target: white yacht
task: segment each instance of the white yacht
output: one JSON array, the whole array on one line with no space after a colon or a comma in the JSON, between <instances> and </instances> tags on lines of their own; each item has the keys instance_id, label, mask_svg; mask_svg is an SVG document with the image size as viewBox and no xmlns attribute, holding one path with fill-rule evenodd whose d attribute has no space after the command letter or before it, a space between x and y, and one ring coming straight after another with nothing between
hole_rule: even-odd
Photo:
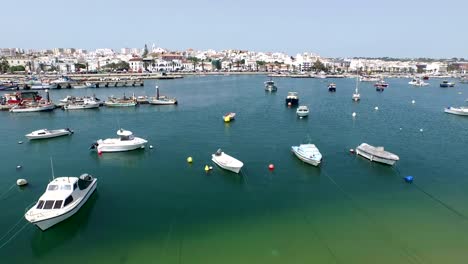
<instances>
[{"instance_id":1,"label":"white yacht","mask_svg":"<svg viewBox=\"0 0 468 264\"><path fill-rule=\"evenodd\" d=\"M320 165L322 159L322 155L318 149L314 144L301 144L298 146L292 146L291 149L294 154L301 160L305 162L314 166L316 166Z\"/></svg>"},{"instance_id":2,"label":"white yacht","mask_svg":"<svg viewBox=\"0 0 468 264\"><path fill-rule=\"evenodd\" d=\"M468 107L449 107L444 109L444 112L447 113L458 115L468 116Z\"/></svg>"},{"instance_id":3,"label":"white yacht","mask_svg":"<svg viewBox=\"0 0 468 264\"><path fill-rule=\"evenodd\" d=\"M97 184L97 180L88 174L82 174L79 178L75 177L58 177L48 184L45 193L40 197L38 202L30 209L29 209L25 215L26 220L40 228L43 231L64 220L70 217L78 211L86 202L96 188Z\"/></svg>"},{"instance_id":4,"label":"white yacht","mask_svg":"<svg viewBox=\"0 0 468 264\"><path fill-rule=\"evenodd\" d=\"M370 160L370 161L374 161L390 165L394 165L399 159L397 155L390 152L384 150L384 147L375 147L366 143L361 143L356 149L356 153Z\"/></svg>"},{"instance_id":5,"label":"white yacht","mask_svg":"<svg viewBox=\"0 0 468 264\"><path fill-rule=\"evenodd\" d=\"M212 154L212 161L214 162L222 168L233 172L238 173L243 166L243 162L240 161L231 156L230 156L225 153L220 149L218 149L215 154Z\"/></svg>"},{"instance_id":6,"label":"white yacht","mask_svg":"<svg viewBox=\"0 0 468 264\"><path fill-rule=\"evenodd\" d=\"M137 149L141 149L145 148L145 144L147 143L147 140L138 137L134 137L132 132L124 129L119 129L117 132L118 138L99 139L99 140L91 145L90 149L97 149L98 152L115 152L128 151Z\"/></svg>"},{"instance_id":7,"label":"white yacht","mask_svg":"<svg viewBox=\"0 0 468 264\"><path fill-rule=\"evenodd\" d=\"M307 106L303 105L302 105L297 108L296 113L299 117L307 117L309 113L309 108Z\"/></svg>"},{"instance_id":8,"label":"white yacht","mask_svg":"<svg viewBox=\"0 0 468 264\"><path fill-rule=\"evenodd\" d=\"M63 108L66 110L72 110L91 109L95 109L100 107L100 103L95 101L93 98L86 98L86 97L79 101L75 101L70 103L65 104Z\"/></svg>"},{"instance_id":9,"label":"white yacht","mask_svg":"<svg viewBox=\"0 0 468 264\"><path fill-rule=\"evenodd\" d=\"M44 139L62 136L69 135L73 134L73 131L68 128L64 128L66 129L59 129L53 130L43 129L37 130L25 135L28 139L32 140L37 139Z\"/></svg>"}]
</instances>

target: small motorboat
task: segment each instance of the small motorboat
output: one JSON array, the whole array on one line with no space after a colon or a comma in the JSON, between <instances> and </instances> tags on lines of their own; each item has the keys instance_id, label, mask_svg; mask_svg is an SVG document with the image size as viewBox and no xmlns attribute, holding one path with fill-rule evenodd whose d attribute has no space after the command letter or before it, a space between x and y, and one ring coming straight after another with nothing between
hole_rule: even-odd
<instances>
[{"instance_id":1,"label":"small motorboat","mask_svg":"<svg viewBox=\"0 0 468 264\"><path fill-rule=\"evenodd\" d=\"M235 119L236 115L236 113L232 112L228 112L230 113L227 113L222 117L225 122L229 122Z\"/></svg>"},{"instance_id":2,"label":"small motorboat","mask_svg":"<svg viewBox=\"0 0 468 264\"><path fill-rule=\"evenodd\" d=\"M328 86L328 91L331 92L336 92L336 84L334 83L330 83Z\"/></svg>"},{"instance_id":3,"label":"small motorboat","mask_svg":"<svg viewBox=\"0 0 468 264\"><path fill-rule=\"evenodd\" d=\"M271 92L275 92L277 91L277 87L274 82L270 78L270 80L265 82L264 85L265 83L265 91Z\"/></svg>"},{"instance_id":4,"label":"small motorboat","mask_svg":"<svg viewBox=\"0 0 468 264\"><path fill-rule=\"evenodd\" d=\"M296 92L288 92L288 94L285 100L285 103L289 106L291 106L298 105L299 101L298 93Z\"/></svg>"},{"instance_id":5,"label":"small motorboat","mask_svg":"<svg viewBox=\"0 0 468 264\"><path fill-rule=\"evenodd\" d=\"M448 107L444 109L445 114L446 113L448 113L456 115L468 116L468 107Z\"/></svg>"},{"instance_id":6,"label":"small motorboat","mask_svg":"<svg viewBox=\"0 0 468 264\"><path fill-rule=\"evenodd\" d=\"M299 117L307 117L309 113L309 108L307 106L303 105L302 105L297 108L296 113Z\"/></svg>"},{"instance_id":7,"label":"small motorboat","mask_svg":"<svg viewBox=\"0 0 468 264\"><path fill-rule=\"evenodd\" d=\"M294 154L301 160L305 162L314 166L318 166L321 162L322 158L322 155L314 144L301 144L298 146L292 146L291 149Z\"/></svg>"},{"instance_id":8,"label":"small motorboat","mask_svg":"<svg viewBox=\"0 0 468 264\"><path fill-rule=\"evenodd\" d=\"M174 105L178 104L177 99L175 98L171 98L164 96L160 96L159 93L159 88L160 87L156 86L156 96L154 97L150 97L148 101L149 104L156 105Z\"/></svg>"},{"instance_id":9,"label":"small motorboat","mask_svg":"<svg viewBox=\"0 0 468 264\"><path fill-rule=\"evenodd\" d=\"M16 105L12 107L11 107L9 111L13 113L19 113L34 112L38 112L53 111L56 107L55 105L49 102L26 102L28 103L24 103Z\"/></svg>"},{"instance_id":10,"label":"small motorboat","mask_svg":"<svg viewBox=\"0 0 468 264\"><path fill-rule=\"evenodd\" d=\"M415 78L411 80L408 84L415 86L416 86L420 87L429 85L429 83L424 82L424 81L418 78Z\"/></svg>"},{"instance_id":11,"label":"small motorboat","mask_svg":"<svg viewBox=\"0 0 468 264\"><path fill-rule=\"evenodd\" d=\"M238 173L243 166L243 162L240 161L230 156L225 153L220 149L218 149L215 154L212 154L212 161L222 168L233 172Z\"/></svg>"},{"instance_id":12,"label":"small motorboat","mask_svg":"<svg viewBox=\"0 0 468 264\"><path fill-rule=\"evenodd\" d=\"M97 149L98 152L115 152L128 151L137 149L141 149L145 148L145 144L147 143L147 140L138 137L134 137L132 132L124 129L120 129L116 132L119 138L109 138L104 140L100 139L91 145L90 149Z\"/></svg>"},{"instance_id":13,"label":"small motorboat","mask_svg":"<svg viewBox=\"0 0 468 264\"><path fill-rule=\"evenodd\" d=\"M357 154L366 158L370 160L370 161L374 161L389 165L393 165L400 159L397 155L390 152L384 150L384 147L378 146L380 147L375 147L366 143L363 143L356 147L356 152Z\"/></svg>"},{"instance_id":14,"label":"small motorboat","mask_svg":"<svg viewBox=\"0 0 468 264\"><path fill-rule=\"evenodd\" d=\"M30 209L26 212L25 216L26 220L35 225L43 231L67 219L77 212L84 205L96 188L97 184L97 180L88 174L83 174L79 177L58 177L48 184L45 193L40 197L38 202Z\"/></svg>"},{"instance_id":15,"label":"small motorboat","mask_svg":"<svg viewBox=\"0 0 468 264\"><path fill-rule=\"evenodd\" d=\"M73 134L73 131L68 128L64 128L66 129L59 129L53 130L43 129L37 130L25 135L28 139L32 140L37 139L44 139L57 137L69 135Z\"/></svg>"},{"instance_id":16,"label":"small motorboat","mask_svg":"<svg viewBox=\"0 0 468 264\"><path fill-rule=\"evenodd\" d=\"M72 110L91 109L96 109L100 107L100 103L96 101L92 98L86 98L86 97L79 101L74 101L70 103L65 104L63 107L65 110Z\"/></svg>"},{"instance_id":17,"label":"small motorboat","mask_svg":"<svg viewBox=\"0 0 468 264\"><path fill-rule=\"evenodd\" d=\"M374 86L376 89L376 91L385 91L383 90L389 86L388 82L387 84L383 79L379 81L374 84Z\"/></svg>"},{"instance_id":18,"label":"small motorboat","mask_svg":"<svg viewBox=\"0 0 468 264\"><path fill-rule=\"evenodd\" d=\"M78 89L89 88L93 88L95 85L94 84L89 82L84 82L86 83L78 83L72 86L72 88Z\"/></svg>"},{"instance_id":19,"label":"small motorboat","mask_svg":"<svg viewBox=\"0 0 468 264\"><path fill-rule=\"evenodd\" d=\"M440 86L441 88L454 87L455 85L455 83L454 82L450 82L446 80L444 80L441 84L440 82Z\"/></svg>"}]
</instances>

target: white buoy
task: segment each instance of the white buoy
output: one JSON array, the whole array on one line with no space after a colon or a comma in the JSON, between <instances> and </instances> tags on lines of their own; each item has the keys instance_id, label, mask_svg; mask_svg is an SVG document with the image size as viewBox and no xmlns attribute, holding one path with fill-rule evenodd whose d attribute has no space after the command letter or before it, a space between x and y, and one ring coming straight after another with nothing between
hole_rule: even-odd
<instances>
[{"instance_id":1,"label":"white buoy","mask_svg":"<svg viewBox=\"0 0 468 264\"><path fill-rule=\"evenodd\" d=\"M352 117L356 117L356 112L353 112L352 115Z\"/></svg>"},{"instance_id":2,"label":"white buoy","mask_svg":"<svg viewBox=\"0 0 468 264\"><path fill-rule=\"evenodd\" d=\"M21 169L23 167L21 165L17 165L16 167L17 169Z\"/></svg>"},{"instance_id":3,"label":"white buoy","mask_svg":"<svg viewBox=\"0 0 468 264\"><path fill-rule=\"evenodd\" d=\"M376 106L374 109L377 111L378 109L379 111L379 107Z\"/></svg>"},{"instance_id":4,"label":"white buoy","mask_svg":"<svg viewBox=\"0 0 468 264\"><path fill-rule=\"evenodd\" d=\"M401 126L399 129L402 130Z\"/></svg>"},{"instance_id":5,"label":"white buoy","mask_svg":"<svg viewBox=\"0 0 468 264\"><path fill-rule=\"evenodd\" d=\"M414 104L415 104L415 100L412 100L411 103Z\"/></svg>"},{"instance_id":6,"label":"white buoy","mask_svg":"<svg viewBox=\"0 0 468 264\"><path fill-rule=\"evenodd\" d=\"M18 141L18 144L22 144L24 142L22 141Z\"/></svg>"},{"instance_id":7,"label":"white buoy","mask_svg":"<svg viewBox=\"0 0 468 264\"><path fill-rule=\"evenodd\" d=\"M17 183L18 186L23 186L28 184L27 180L25 179L18 179L16 183Z\"/></svg>"},{"instance_id":8,"label":"white buoy","mask_svg":"<svg viewBox=\"0 0 468 264\"><path fill-rule=\"evenodd\" d=\"M151 145L148 147L151 149L154 147Z\"/></svg>"},{"instance_id":9,"label":"white buoy","mask_svg":"<svg viewBox=\"0 0 468 264\"><path fill-rule=\"evenodd\" d=\"M423 132L423 129L422 128L418 131Z\"/></svg>"}]
</instances>

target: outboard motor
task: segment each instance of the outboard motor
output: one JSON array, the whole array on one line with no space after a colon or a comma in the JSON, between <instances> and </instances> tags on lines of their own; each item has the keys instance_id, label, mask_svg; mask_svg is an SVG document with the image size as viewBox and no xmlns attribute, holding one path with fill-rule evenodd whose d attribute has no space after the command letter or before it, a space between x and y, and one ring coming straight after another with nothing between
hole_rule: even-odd
<instances>
[{"instance_id":1,"label":"outboard motor","mask_svg":"<svg viewBox=\"0 0 468 264\"><path fill-rule=\"evenodd\" d=\"M92 144L89 149L96 149L98 147L98 143L96 142Z\"/></svg>"},{"instance_id":2,"label":"outboard motor","mask_svg":"<svg viewBox=\"0 0 468 264\"><path fill-rule=\"evenodd\" d=\"M222 150L220 149L218 149L215 154L216 156L220 156L222 154Z\"/></svg>"}]
</instances>

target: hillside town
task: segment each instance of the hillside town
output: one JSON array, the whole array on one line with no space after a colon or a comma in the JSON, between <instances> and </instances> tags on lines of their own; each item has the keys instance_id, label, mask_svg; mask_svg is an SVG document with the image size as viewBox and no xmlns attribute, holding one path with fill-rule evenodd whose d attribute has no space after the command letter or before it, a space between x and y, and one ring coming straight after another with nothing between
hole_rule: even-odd
<instances>
[{"instance_id":1,"label":"hillside town","mask_svg":"<svg viewBox=\"0 0 468 264\"><path fill-rule=\"evenodd\" d=\"M20 73L24 74L53 73L61 74L76 73L94 73L109 72L158 73L229 72L265 72L288 73L323 72L330 74L341 74L355 72L402 74L424 73L436 76L450 74L466 74L468 70L468 62L464 58L436 59L422 58L416 59L372 58L326 58L314 53L307 52L296 54L292 56L283 52L261 52L242 50L230 50L216 51L211 49L202 51L190 49L182 51L174 51L159 47L154 44L150 46L146 45L142 48L123 48L118 51L106 48L89 51L84 49L66 48L57 48L40 50L13 48L0 48L0 73Z\"/></svg>"}]
</instances>

